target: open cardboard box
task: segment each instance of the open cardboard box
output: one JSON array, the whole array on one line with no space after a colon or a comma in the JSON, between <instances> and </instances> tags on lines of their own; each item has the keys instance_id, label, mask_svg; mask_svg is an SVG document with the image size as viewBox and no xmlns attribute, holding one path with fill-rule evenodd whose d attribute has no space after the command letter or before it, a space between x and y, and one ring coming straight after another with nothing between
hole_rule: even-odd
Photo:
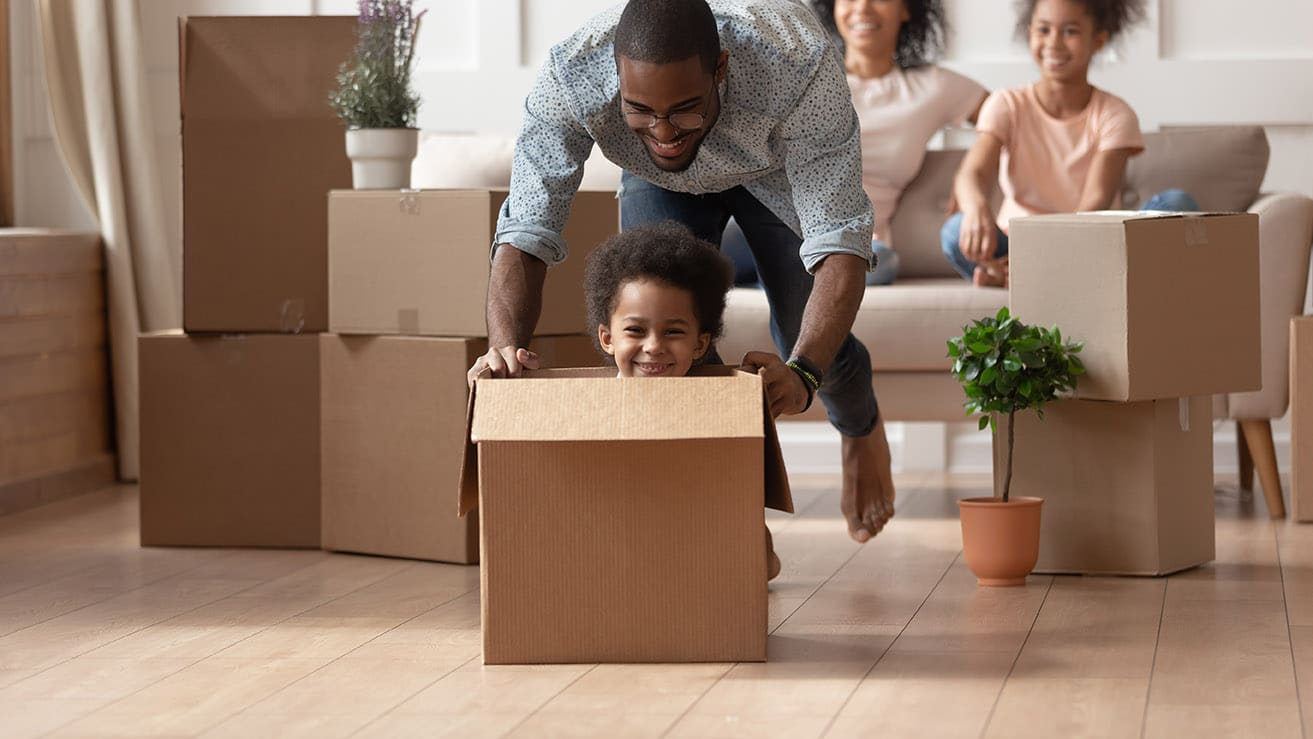
<instances>
[{"instance_id":1,"label":"open cardboard box","mask_svg":"<svg viewBox=\"0 0 1313 739\"><path fill-rule=\"evenodd\" d=\"M763 506L793 512L788 483L760 377L728 367L703 367L680 379L619 379L614 368L540 371L519 379L479 380L470 399L467 442L461 481L460 513L479 509L483 652L484 663L759 661L766 659L768 611Z\"/></svg>"},{"instance_id":2,"label":"open cardboard box","mask_svg":"<svg viewBox=\"0 0 1313 739\"><path fill-rule=\"evenodd\" d=\"M1025 323L1047 327L1057 324L1064 336L1087 342L1081 358L1088 370L1075 391L1075 397L1100 400L1135 401L1257 390L1261 387L1258 216L1253 214L1110 211L1015 218L1010 221L1010 306L1012 314Z\"/></svg>"}]
</instances>

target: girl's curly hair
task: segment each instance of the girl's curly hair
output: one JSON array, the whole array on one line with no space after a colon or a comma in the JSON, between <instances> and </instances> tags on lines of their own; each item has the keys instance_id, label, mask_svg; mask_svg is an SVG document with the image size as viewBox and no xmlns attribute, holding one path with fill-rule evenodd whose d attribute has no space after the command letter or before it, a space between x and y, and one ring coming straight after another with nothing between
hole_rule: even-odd
<instances>
[{"instance_id":1,"label":"girl's curly hair","mask_svg":"<svg viewBox=\"0 0 1313 739\"><path fill-rule=\"evenodd\" d=\"M904 0L910 18L900 26L894 62L901 68L906 69L927 64L938 60L943 54L949 29L942 0ZM810 0L811 7L832 35L838 48L842 51L844 46L835 21L835 0Z\"/></svg>"},{"instance_id":2,"label":"girl's curly hair","mask_svg":"<svg viewBox=\"0 0 1313 739\"><path fill-rule=\"evenodd\" d=\"M1146 0L1078 0L1085 8L1090 17L1094 20L1096 31L1106 32L1110 42L1124 32L1145 19L1146 15ZM1025 39L1029 34L1029 29L1035 8L1039 0L1016 0L1017 20L1016 31L1019 38Z\"/></svg>"}]
</instances>

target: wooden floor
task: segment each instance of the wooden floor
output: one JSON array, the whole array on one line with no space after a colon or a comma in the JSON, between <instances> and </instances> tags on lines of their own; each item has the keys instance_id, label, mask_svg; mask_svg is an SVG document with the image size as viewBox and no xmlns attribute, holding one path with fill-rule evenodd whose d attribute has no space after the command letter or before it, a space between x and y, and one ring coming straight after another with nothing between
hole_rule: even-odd
<instances>
[{"instance_id":1,"label":"wooden floor","mask_svg":"<svg viewBox=\"0 0 1313 739\"><path fill-rule=\"evenodd\" d=\"M798 516L769 516L785 569L771 590L770 663L757 664L482 667L476 568L306 551L174 550L138 548L135 489L115 489L0 518L0 737L52 736L361 737L437 736L1064 737L1301 737L1313 712L1313 526L1269 522L1260 502L1218 495L1217 563L1166 579L1033 576L1025 588L979 589L962 563L954 498L982 491L979 478L903 475L897 518L878 538L861 548L844 535L832 480L797 483Z\"/></svg>"}]
</instances>

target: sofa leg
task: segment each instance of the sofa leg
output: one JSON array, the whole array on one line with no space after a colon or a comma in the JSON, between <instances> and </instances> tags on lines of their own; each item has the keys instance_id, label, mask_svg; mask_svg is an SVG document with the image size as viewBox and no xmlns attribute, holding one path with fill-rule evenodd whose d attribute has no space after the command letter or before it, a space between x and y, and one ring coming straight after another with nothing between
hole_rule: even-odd
<instances>
[{"instance_id":1,"label":"sofa leg","mask_svg":"<svg viewBox=\"0 0 1313 739\"><path fill-rule=\"evenodd\" d=\"M1254 463L1239 421L1236 422L1236 445L1238 454L1239 472L1239 490L1246 492L1252 492L1254 479Z\"/></svg>"},{"instance_id":2,"label":"sofa leg","mask_svg":"<svg viewBox=\"0 0 1313 739\"><path fill-rule=\"evenodd\" d=\"M1271 518L1280 519L1285 517L1285 510L1271 429L1270 419L1242 420L1239 423L1247 446L1260 480Z\"/></svg>"}]
</instances>

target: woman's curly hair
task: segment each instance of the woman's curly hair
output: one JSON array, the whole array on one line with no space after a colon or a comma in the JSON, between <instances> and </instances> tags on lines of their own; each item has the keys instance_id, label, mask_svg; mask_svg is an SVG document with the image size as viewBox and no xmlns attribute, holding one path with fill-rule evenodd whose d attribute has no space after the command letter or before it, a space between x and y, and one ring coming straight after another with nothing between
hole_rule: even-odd
<instances>
[{"instance_id":1,"label":"woman's curly hair","mask_svg":"<svg viewBox=\"0 0 1313 739\"><path fill-rule=\"evenodd\" d=\"M726 296L733 284L733 267L714 244L696 237L687 227L673 221L627 229L607 239L589 255L585 269L584 288L587 315L594 341L597 345L597 327L609 325L623 285L630 282L649 280L663 283L685 290L691 295L699 333L709 333L713 343L722 333Z\"/></svg>"},{"instance_id":2,"label":"woman's curly hair","mask_svg":"<svg viewBox=\"0 0 1313 739\"><path fill-rule=\"evenodd\" d=\"M900 26L895 55L895 62L899 68L907 69L934 62L942 56L949 30L942 0L904 0L910 18ZM836 45L842 52L844 45L835 21L835 0L809 0L812 8L835 40Z\"/></svg>"},{"instance_id":3,"label":"woman's curly hair","mask_svg":"<svg viewBox=\"0 0 1313 739\"><path fill-rule=\"evenodd\" d=\"M1077 0L1083 5L1090 17L1094 20L1096 31L1107 32L1109 42L1146 18L1146 0ZM1038 0L1016 0L1017 20L1016 30L1018 37L1024 39L1028 37L1031 22Z\"/></svg>"}]
</instances>

